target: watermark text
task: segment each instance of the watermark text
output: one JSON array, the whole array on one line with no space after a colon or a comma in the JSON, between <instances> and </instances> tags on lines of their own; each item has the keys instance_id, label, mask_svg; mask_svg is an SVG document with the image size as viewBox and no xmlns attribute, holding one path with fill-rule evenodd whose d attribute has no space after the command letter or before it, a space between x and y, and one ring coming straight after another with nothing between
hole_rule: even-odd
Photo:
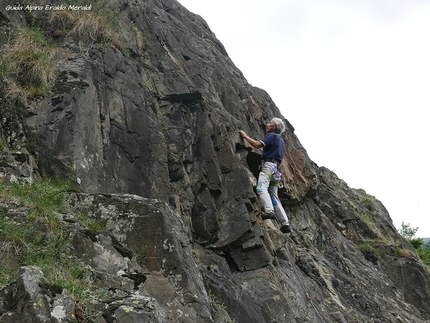
<instances>
[{"instance_id":1,"label":"watermark text","mask_svg":"<svg viewBox=\"0 0 430 323\"><path fill-rule=\"evenodd\" d=\"M28 12L37 11L62 11L66 10L77 11L88 11L92 10L92 5L58 5L22 5L16 4L18 5L7 5L5 8L6 11L30 11Z\"/></svg>"}]
</instances>

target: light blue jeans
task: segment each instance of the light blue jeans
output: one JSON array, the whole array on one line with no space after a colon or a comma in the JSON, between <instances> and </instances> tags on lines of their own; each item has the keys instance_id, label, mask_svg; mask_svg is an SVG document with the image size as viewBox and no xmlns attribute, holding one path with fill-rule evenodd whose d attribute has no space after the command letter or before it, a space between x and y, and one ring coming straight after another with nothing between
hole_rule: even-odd
<instances>
[{"instance_id":1,"label":"light blue jeans","mask_svg":"<svg viewBox=\"0 0 430 323\"><path fill-rule=\"evenodd\" d=\"M265 212L274 211L278 222L282 225L289 225L288 217L279 199L278 195L279 179L274 179L272 175L276 173L278 165L273 162L263 162L261 167L262 167L258 177L257 192L263 204ZM271 174L269 177L268 173Z\"/></svg>"}]
</instances>

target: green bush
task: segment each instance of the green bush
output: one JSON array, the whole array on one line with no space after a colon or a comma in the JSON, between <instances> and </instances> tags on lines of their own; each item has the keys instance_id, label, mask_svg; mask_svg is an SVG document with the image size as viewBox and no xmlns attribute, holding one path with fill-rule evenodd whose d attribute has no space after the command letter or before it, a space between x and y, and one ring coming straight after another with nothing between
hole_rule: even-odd
<instances>
[{"instance_id":1,"label":"green bush","mask_svg":"<svg viewBox=\"0 0 430 323\"><path fill-rule=\"evenodd\" d=\"M406 224L402 222L399 232L407 241L409 241L416 251L418 255L426 266L430 266L430 247L429 245L425 243L423 238L416 238L415 235L419 228L418 227L412 228L411 229L410 223Z\"/></svg>"},{"instance_id":2,"label":"green bush","mask_svg":"<svg viewBox=\"0 0 430 323\"><path fill-rule=\"evenodd\" d=\"M417 251L418 251L418 254L424 263L428 266L430 266L430 248L427 244L423 244Z\"/></svg>"},{"instance_id":3,"label":"green bush","mask_svg":"<svg viewBox=\"0 0 430 323\"><path fill-rule=\"evenodd\" d=\"M407 224L402 221L401 226L399 230L400 235L402 235L405 239L409 240L413 238L418 230L418 227L412 228L408 222Z\"/></svg>"}]
</instances>

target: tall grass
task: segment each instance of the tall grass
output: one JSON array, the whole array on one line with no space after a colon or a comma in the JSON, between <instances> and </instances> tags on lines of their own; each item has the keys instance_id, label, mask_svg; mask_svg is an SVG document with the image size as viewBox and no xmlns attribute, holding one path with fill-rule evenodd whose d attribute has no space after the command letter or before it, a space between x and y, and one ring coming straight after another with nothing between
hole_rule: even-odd
<instances>
[{"instance_id":1,"label":"tall grass","mask_svg":"<svg viewBox=\"0 0 430 323\"><path fill-rule=\"evenodd\" d=\"M51 17L49 22L52 29L54 29L56 34L60 36L65 36L73 38L78 43L82 45L103 44L113 44L119 42L120 38L112 25L114 24L112 20L111 15L107 13L107 9L102 10L103 14L88 12L62 11L54 12Z\"/></svg>"},{"instance_id":2,"label":"tall grass","mask_svg":"<svg viewBox=\"0 0 430 323\"><path fill-rule=\"evenodd\" d=\"M26 97L47 96L56 77L57 72L53 62L58 50L45 36L44 32L51 36L72 37L80 46L109 45L119 48L120 38L112 26L112 14L101 15L91 12L74 12L68 11L54 11L48 25L42 29L35 27L18 29L12 36L10 41L0 49L0 77L4 79L8 95L16 96L23 93Z\"/></svg>"},{"instance_id":3,"label":"tall grass","mask_svg":"<svg viewBox=\"0 0 430 323\"><path fill-rule=\"evenodd\" d=\"M108 20L106 17L91 13L88 13L77 18L73 28L68 35L72 37L77 38L85 44L95 43L118 42L118 36L108 24Z\"/></svg>"},{"instance_id":4,"label":"tall grass","mask_svg":"<svg viewBox=\"0 0 430 323\"><path fill-rule=\"evenodd\" d=\"M49 43L41 30L34 28L21 28L18 32L13 41L3 47L0 58L0 69L3 77L8 78L10 85L14 84L24 90L30 91L36 87L44 88L48 87L50 82L54 80L56 75L56 71L53 64L53 60L58 50Z\"/></svg>"}]
</instances>

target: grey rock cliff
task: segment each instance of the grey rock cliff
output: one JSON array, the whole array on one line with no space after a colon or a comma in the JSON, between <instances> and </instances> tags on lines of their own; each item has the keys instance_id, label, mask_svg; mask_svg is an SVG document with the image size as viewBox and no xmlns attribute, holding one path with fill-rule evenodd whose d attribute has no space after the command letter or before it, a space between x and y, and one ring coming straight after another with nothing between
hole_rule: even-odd
<instances>
[{"instance_id":1,"label":"grey rock cliff","mask_svg":"<svg viewBox=\"0 0 430 323\"><path fill-rule=\"evenodd\" d=\"M1 181L31 182L40 177L72 178L82 189L82 193L70 193L68 201L77 211L105 225L105 230L93 232L71 214L59 216L59 221L67 227L71 241L70 252L84 264L88 275L105 287L108 297L94 299L92 318L96 323L155 322L405 322L429 322L430 276L409 244L400 238L383 204L362 190L351 189L331 171L311 161L286 118L286 156L282 163L286 188L279 193L292 222L293 232L288 236L282 235L276 222L261 221L259 201L254 189L260 154L240 138L238 130L242 129L256 139L264 136L263 126L280 112L267 93L249 84L230 59L226 51L202 18L191 13L174 0L132 1L106 0L105 8L92 14L115 14L120 36L107 41L89 40L72 33L58 34L59 23L47 9L33 12L0 10L1 43L10 41L4 36L20 27L36 26L42 28L59 50L53 62L58 73L49 96L34 98L9 95L6 87L2 86L0 132L8 146L16 152L3 152L0 158ZM11 256L6 267L19 270L14 280L0 291L0 322L74 322L78 312L70 309L75 302L73 296L48 283L41 272ZM1 216L22 223L28 223L28 211L9 201L1 201ZM27 283L37 279L37 287Z\"/></svg>"}]
</instances>

